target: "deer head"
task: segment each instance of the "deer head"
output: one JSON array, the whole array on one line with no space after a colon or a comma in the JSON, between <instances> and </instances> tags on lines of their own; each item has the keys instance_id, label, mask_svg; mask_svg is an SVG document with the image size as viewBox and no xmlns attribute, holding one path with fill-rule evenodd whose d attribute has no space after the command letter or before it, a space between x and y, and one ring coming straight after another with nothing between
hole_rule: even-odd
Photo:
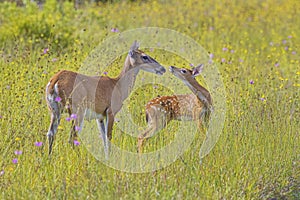
<instances>
[{"instance_id":1,"label":"deer head","mask_svg":"<svg viewBox=\"0 0 300 200\"><path fill-rule=\"evenodd\" d=\"M130 69L127 70L134 69L140 70L140 69L145 71L161 75L166 72L165 68L162 66L154 59L142 51L137 48L139 48L139 44L135 41L131 47L128 54L127 59L128 64L130 65Z\"/></svg>"}]
</instances>

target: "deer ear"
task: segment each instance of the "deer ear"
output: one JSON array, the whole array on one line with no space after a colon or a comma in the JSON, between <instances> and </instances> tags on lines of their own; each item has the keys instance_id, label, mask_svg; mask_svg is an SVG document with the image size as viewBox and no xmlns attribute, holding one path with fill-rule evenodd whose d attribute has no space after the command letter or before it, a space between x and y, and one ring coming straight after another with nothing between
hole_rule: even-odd
<instances>
[{"instance_id":1,"label":"deer ear","mask_svg":"<svg viewBox=\"0 0 300 200\"><path fill-rule=\"evenodd\" d=\"M205 65L201 64L196 67L192 69L192 74L194 77L199 75L202 71L204 66Z\"/></svg>"},{"instance_id":2,"label":"deer ear","mask_svg":"<svg viewBox=\"0 0 300 200\"><path fill-rule=\"evenodd\" d=\"M130 48L131 51L136 50L138 50L139 46L139 43L136 41L134 41L134 42Z\"/></svg>"},{"instance_id":3,"label":"deer ear","mask_svg":"<svg viewBox=\"0 0 300 200\"><path fill-rule=\"evenodd\" d=\"M138 50L139 46L139 43L136 41L134 41L134 42L130 48L129 52L129 56L132 57L133 57L135 49L136 50Z\"/></svg>"}]
</instances>

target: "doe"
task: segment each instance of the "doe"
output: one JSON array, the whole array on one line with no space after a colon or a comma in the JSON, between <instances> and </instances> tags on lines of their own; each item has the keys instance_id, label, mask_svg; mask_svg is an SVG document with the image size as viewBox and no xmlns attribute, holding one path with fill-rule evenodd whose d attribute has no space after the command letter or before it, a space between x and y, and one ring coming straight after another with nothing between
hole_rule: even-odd
<instances>
[{"instance_id":1,"label":"doe","mask_svg":"<svg viewBox=\"0 0 300 200\"><path fill-rule=\"evenodd\" d=\"M70 134L69 142L72 143L75 137L77 136L76 131L79 131L83 124L84 118L92 119L96 119L99 131L103 140L105 156L108 158L109 149L110 144L108 140L112 140L112 130L116 113L121 109L122 103L129 95L134 85L139 70L143 70L149 72L161 75L166 71L162 65L139 49L139 44L135 41L131 47L125 61L123 69L117 78L112 78L105 76L88 76L71 71L63 70L54 75L50 80L46 87L46 101L51 114L51 121L47 135L49 143L49 153L51 155L54 138L61 120L61 115L65 108L68 112L70 116L74 113L76 113L76 117L72 121L72 128ZM113 96L113 95L114 90L119 95ZM115 106L112 106L113 101ZM112 99L112 95L113 97L117 99Z\"/></svg>"}]
</instances>

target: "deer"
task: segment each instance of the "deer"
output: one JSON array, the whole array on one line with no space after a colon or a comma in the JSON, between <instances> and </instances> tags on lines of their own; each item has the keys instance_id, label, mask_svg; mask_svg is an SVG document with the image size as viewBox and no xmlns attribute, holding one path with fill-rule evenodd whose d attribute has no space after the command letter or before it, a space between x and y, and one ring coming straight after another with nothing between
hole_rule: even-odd
<instances>
[{"instance_id":1,"label":"deer","mask_svg":"<svg viewBox=\"0 0 300 200\"><path fill-rule=\"evenodd\" d=\"M95 119L101 136L103 141L105 157L108 158L110 143L112 136L112 130L115 116L122 107L122 103L129 95L135 83L136 78L140 70L142 70L159 75L163 75L166 71L164 67L154 59L139 49L139 43L135 41L132 45L125 60L124 66L120 74L116 78L111 78L107 76L88 76L76 72L64 70L58 72L52 77L46 87L46 100L51 116L50 125L47 134L49 149L49 156L51 153L55 135L57 132L61 118L61 114L66 110L70 117L73 115L72 122L72 127L70 132L69 143L73 144L74 138L76 138L82 127L84 119L91 120ZM114 95L114 90L117 95ZM74 113L76 114L74 118Z\"/></svg>"},{"instance_id":2,"label":"deer","mask_svg":"<svg viewBox=\"0 0 300 200\"><path fill-rule=\"evenodd\" d=\"M177 120L198 121L200 126L209 119L210 114L213 109L212 104L212 99L210 94L208 90L199 84L195 78L197 76L202 72L204 64L201 64L191 70L184 68L178 68L174 66L170 66L169 71L176 77L183 81L183 82L192 92L192 94L186 94L167 96L160 96L155 98L151 100L146 104L145 108L147 127L142 133L138 135L138 152L141 153L143 144L146 139L153 136L157 132L165 128L168 123L172 120Z\"/></svg>"}]
</instances>

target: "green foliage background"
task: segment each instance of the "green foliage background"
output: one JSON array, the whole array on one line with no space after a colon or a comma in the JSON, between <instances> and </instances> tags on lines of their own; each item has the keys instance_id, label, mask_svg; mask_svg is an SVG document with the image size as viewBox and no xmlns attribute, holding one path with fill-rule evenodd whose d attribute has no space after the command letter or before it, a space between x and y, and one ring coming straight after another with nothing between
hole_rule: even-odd
<instances>
[{"instance_id":1,"label":"green foliage background","mask_svg":"<svg viewBox=\"0 0 300 200\"><path fill-rule=\"evenodd\" d=\"M154 199L262 199L275 198L300 199L299 109L300 43L300 2L291 0L276 0L232 1L228 0L198 1L189 0L185 1L119 1L112 3L85 3L75 10L73 2L49 0L39 6L28 1L22 6L7 2L0 3L0 129L1 138L0 143L0 187L1 199L67 199ZM219 63L227 94L227 114L224 130L215 148L199 165L198 152L203 139L200 133L189 150L181 158L168 167L152 173L138 174L125 173L106 167L87 152L82 144L73 150L67 142L70 124L64 120L59 128L51 160L47 155L46 134L49 123L49 117L44 98L44 89L50 77L61 69L78 70L82 62L95 47L108 36L115 34L111 29L116 28L120 31L146 26L155 26L173 29L191 37L214 55L214 61ZM144 111L143 105L150 99L158 95L170 94L171 92L159 87L149 87L143 92L138 91L131 96L130 109L139 123L145 123L142 115ZM172 65L189 67L189 63L178 57L162 51L148 52L165 66ZM178 125L174 122L171 127L146 143L146 152L155 149L157 144L172 140L172 130ZM135 151L136 139L125 135L115 128L112 142L130 150ZM120 71L124 58L122 57L114 63L108 72L111 77L117 75ZM45 142L41 148L34 145L37 141ZM15 150L22 150L22 155L15 155ZM17 165L12 162L13 158L18 158Z\"/></svg>"}]
</instances>

